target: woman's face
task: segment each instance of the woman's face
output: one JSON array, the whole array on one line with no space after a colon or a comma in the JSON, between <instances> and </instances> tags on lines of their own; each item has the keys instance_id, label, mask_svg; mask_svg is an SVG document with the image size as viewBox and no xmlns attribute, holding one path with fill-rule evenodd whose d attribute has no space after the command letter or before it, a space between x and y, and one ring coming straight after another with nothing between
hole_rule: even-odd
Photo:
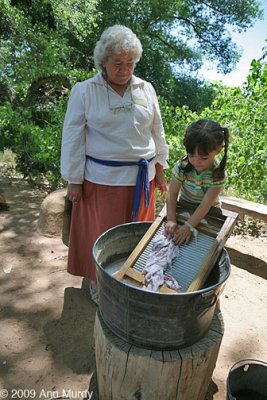
<instances>
[{"instance_id":1,"label":"woman's face","mask_svg":"<svg viewBox=\"0 0 267 400\"><path fill-rule=\"evenodd\" d=\"M106 69L107 79L108 83L116 85L122 86L126 85L131 78L135 67L135 63L134 62L133 57L130 53L120 52L122 53L110 55L107 60L101 65Z\"/></svg>"}]
</instances>

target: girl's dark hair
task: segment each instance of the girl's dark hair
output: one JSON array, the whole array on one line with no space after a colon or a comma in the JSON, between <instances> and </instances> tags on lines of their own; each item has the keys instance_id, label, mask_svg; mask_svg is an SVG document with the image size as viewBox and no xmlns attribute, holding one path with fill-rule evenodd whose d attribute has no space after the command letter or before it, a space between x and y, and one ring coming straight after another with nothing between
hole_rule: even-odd
<instances>
[{"instance_id":1,"label":"girl's dark hair","mask_svg":"<svg viewBox=\"0 0 267 400\"><path fill-rule=\"evenodd\" d=\"M225 173L225 168L226 164L228 147L229 139L229 132L227 128L222 128L219 123L212 120L202 119L192 123L187 127L183 141L185 147L188 154L194 154L195 150L197 150L199 154L206 155L215 150L219 150L224 146L224 154L222 159L220 163L213 172L214 178L220 178L224 177ZM192 168L192 166L188 160L188 156L183 160L188 162L182 163L185 165L184 170L189 172Z\"/></svg>"}]
</instances>

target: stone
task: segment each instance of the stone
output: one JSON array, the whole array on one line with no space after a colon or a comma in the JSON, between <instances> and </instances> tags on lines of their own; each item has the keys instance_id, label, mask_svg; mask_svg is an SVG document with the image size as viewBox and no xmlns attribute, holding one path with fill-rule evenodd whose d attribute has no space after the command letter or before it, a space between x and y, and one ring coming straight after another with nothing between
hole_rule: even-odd
<instances>
[{"instance_id":1,"label":"stone","mask_svg":"<svg viewBox=\"0 0 267 400\"><path fill-rule=\"evenodd\" d=\"M59 189L47 195L43 201L41 205L40 214L39 214L37 230L40 234L49 237L62 236L64 214L65 206L65 199L67 191L66 189Z\"/></svg>"}]
</instances>

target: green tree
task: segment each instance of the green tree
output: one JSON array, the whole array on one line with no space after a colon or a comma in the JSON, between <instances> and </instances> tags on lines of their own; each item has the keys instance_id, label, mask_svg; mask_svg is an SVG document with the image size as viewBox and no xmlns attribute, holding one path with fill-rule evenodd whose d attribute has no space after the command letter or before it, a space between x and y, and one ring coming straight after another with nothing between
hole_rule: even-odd
<instances>
[{"instance_id":1,"label":"green tree","mask_svg":"<svg viewBox=\"0 0 267 400\"><path fill-rule=\"evenodd\" d=\"M198 114L191 111L186 107L180 108L171 106L165 101L161 99L161 106L168 143L170 147L170 166L169 175L176 160L185 154L182 141L186 125L194 120L201 118L208 118L216 120L230 129L230 141L227 166L227 185L226 190L242 198L266 204L267 200L267 184L266 180L267 172L267 119L266 115L267 103L267 76L266 53L261 59L252 61L250 73L243 87L230 88L217 83L214 87L216 91L216 97L211 106Z\"/></svg>"},{"instance_id":2,"label":"green tree","mask_svg":"<svg viewBox=\"0 0 267 400\"><path fill-rule=\"evenodd\" d=\"M196 78L192 79L192 74L199 68L205 57L218 62L218 69L226 72L233 68L239 56L236 46L232 42L227 29L228 23L243 31L262 15L257 0L234 0L230 2L223 2L216 0L200 1L192 0L168 0L164 2L157 0L124 0L120 2L110 0L0 0L0 150L7 146L13 149L18 158L18 168L25 174L31 177L41 171L54 187L59 183L59 158L61 131L69 90L75 82L89 77L94 74L93 51L95 44L104 28L115 23L125 24L132 28L141 39L144 49L144 55L137 67L136 73L155 84L158 93L172 104L199 111L211 103L214 96L214 90Z\"/></svg>"},{"instance_id":3,"label":"green tree","mask_svg":"<svg viewBox=\"0 0 267 400\"><path fill-rule=\"evenodd\" d=\"M198 79L193 77L205 58L217 65L218 71L229 72L235 67L240 55L238 48L233 42L227 26L231 25L237 30L242 31L253 25L254 21L262 15L258 1L244 0L223 1L213 0L204 1L188 0L175 1L171 0L125 0L121 2L114 0L100 0L97 8L99 12L97 37L104 28L115 23L121 23L131 27L141 40L144 50L143 56L137 67L137 73L154 84L159 94L178 106L188 105L192 109L200 111L195 97L201 97L203 106L203 97L206 93L206 105L210 105L212 98L212 90Z\"/></svg>"},{"instance_id":4,"label":"green tree","mask_svg":"<svg viewBox=\"0 0 267 400\"><path fill-rule=\"evenodd\" d=\"M1 82L9 80L9 89L20 89L18 95L25 95L30 84L37 79L56 74L63 75L71 80L73 70L91 71L94 67L92 55L94 46L104 28L115 23L125 24L133 29L141 39L145 52L137 68L137 73L154 84L158 93L178 105L189 105L191 109L199 109L209 101L210 105L211 90L204 82L192 77L206 58L216 63L219 71L228 72L234 68L239 58L239 52L227 29L230 24L240 31L245 30L263 15L257 0L234 0L230 2L223 2L216 0L201 1L191 0L168 1L152 0L125 0L121 2L114 0L0 0L1 11L0 16L1 65L2 69Z\"/></svg>"},{"instance_id":5,"label":"green tree","mask_svg":"<svg viewBox=\"0 0 267 400\"><path fill-rule=\"evenodd\" d=\"M217 92L217 96L208 113L215 118L219 118L224 124L230 128L231 136L228 167L229 173L228 186L235 189L236 194L253 201L267 203L267 184L266 180L267 172L267 119L266 115L267 101L267 73L266 52L260 60L253 60L251 64L251 70L246 82L241 88L234 88L220 87Z\"/></svg>"},{"instance_id":6,"label":"green tree","mask_svg":"<svg viewBox=\"0 0 267 400\"><path fill-rule=\"evenodd\" d=\"M0 114L1 118L0 129L0 149L7 147L11 148L17 155L17 167L24 175L34 179L42 177L48 180L53 188L57 186L60 178L59 164L61 135L63 121L69 89L76 81L89 77L92 72L84 69L86 55L77 47L81 41L93 28L97 13L95 9L96 1L80 2L77 8L77 1L67 0L63 2L18 0L0 0Z\"/></svg>"}]
</instances>

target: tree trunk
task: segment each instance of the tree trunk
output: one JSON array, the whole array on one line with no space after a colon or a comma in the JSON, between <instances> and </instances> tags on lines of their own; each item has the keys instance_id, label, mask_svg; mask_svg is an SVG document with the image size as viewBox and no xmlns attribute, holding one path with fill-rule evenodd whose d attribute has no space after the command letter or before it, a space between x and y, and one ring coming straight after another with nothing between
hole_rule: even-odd
<instances>
[{"instance_id":1,"label":"tree trunk","mask_svg":"<svg viewBox=\"0 0 267 400\"><path fill-rule=\"evenodd\" d=\"M204 400L206 395L216 362L223 334L223 321L220 312L214 315L210 328L204 337L192 346L180 349L168 351L167 350L157 351L134 346L114 335L104 323L101 316L97 313L94 329L97 378L98 384L99 400L181 400Z\"/></svg>"}]
</instances>

